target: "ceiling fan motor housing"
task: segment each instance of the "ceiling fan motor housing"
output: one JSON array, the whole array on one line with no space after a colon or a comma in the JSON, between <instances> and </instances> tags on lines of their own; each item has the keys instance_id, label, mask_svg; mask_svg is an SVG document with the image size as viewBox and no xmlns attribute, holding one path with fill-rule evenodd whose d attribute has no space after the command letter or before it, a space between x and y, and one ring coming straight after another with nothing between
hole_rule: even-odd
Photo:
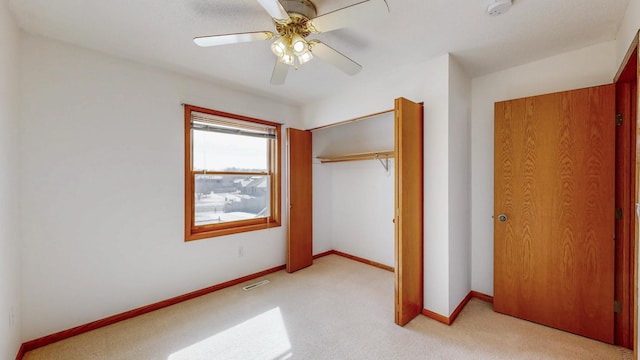
<instances>
[{"instance_id":1,"label":"ceiling fan motor housing","mask_svg":"<svg viewBox=\"0 0 640 360\"><path fill-rule=\"evenodd\" d=\"M281 22L280 20L274 19L275 27L280 36L287 36L291 37L297 34L304 38L310 35L314 28L307 26L310 25L309 20L315 18L317 13L315 6L310 0L280 0L281 4L290 16L289 20Z\"/></svg>"},{"instance_id":2,"label":"ceiling fan motor housing","mask_svg":"<svg viewBox=\"0 0 640 360\"><path fill-rule=\"evenodd\" d=\"M311 31L308 26L309 18L292 12L289 12L290 20L285 23L281 23L277 21L274 21L276 30L280 36L287 36L291 37L296 34L304 38L310 35Z\"/></svg>"},{"instance_id":3,"label":"ceiling fan motor housing","mask_svg":"<svg viewBox=\"0 0 640 360\"><path fill-rule=\"evenodd\" d=\"M309 19L314 19L317 15L317 11L315 5L311 1L307 0L279 0L280 3L286 11L290 14L298 14L303 16Z\"/></svg>"}]
</instances>

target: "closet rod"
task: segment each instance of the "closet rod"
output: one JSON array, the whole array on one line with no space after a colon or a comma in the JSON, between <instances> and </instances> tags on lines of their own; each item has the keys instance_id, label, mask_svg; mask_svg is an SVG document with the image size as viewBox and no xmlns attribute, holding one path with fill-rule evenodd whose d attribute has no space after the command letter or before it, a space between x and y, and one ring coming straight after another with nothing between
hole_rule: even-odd
<instances>
[{"instance_id":1,"label":"closet rod","mask_svg":"<svg viewBox=\"0 0 640 360\"><path fill-rule=\"evenodd\" d=\"M338 122L321 126L309 129L306 130L311 132L322 129L340 125L358 121L384 114L388 113L393 112L396 110L394 109L389 109L391 110L387 110L371 114L358 117Z\"/></svg>"},{"instance_id":2,"label":"closet rod","mask_svg":"<svg viewBox=\"0 0 640 360\"><path fill-rule=\"evenodd\" d=\"M388 169L388 158L394 158L394 151L392 150L390 151L383 151L363 153L336 155L317 156L321 163L341 162L350 161L373 160L379 160L382 164L382 160L387 160L387 166L384 167Z\"/></svg>"}]
</instances>

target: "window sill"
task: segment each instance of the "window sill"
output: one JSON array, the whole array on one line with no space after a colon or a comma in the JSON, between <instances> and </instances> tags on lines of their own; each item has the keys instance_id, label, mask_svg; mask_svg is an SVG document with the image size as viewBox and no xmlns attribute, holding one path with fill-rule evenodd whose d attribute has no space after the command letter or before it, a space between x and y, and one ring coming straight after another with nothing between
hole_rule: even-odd
<instances>
[{"instance_id":1,"label":"window sill","mask_svg":"<svg viewBox=\"0 0 640 360\"><path fill-rule=\"evenodd\" d=\"M279 221L272 221L267 223L240 225L227 228L192 231L185 234L185 242L191 241L234 234L252 231L274 228L282 226Z\"/></svg>"}]
</instances>

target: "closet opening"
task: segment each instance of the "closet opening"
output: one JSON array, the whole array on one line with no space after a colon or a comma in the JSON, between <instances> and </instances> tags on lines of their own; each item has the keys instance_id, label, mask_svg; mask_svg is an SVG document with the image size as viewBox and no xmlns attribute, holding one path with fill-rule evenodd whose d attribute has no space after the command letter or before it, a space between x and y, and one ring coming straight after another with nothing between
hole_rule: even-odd
<instances>
[{"instance_id":1,"label":"closet opening","mask_svg":"<svg viewBox=\"0 0 640 360\"><path fill-rule=\"evenodd\" d=\"M393 109L308 130L288 129L287 162L290 174L288 183L287 270L295 262L299 268L312 265L313 254L335 253L392 271L395 275L395 323L403 326L423 311L423 105L403 98L397 98ZM311 224L301 225L292 218L299 215L300 203L313 203L313 210L304 213L313 219ZM305 191L297 190L311 188L311 196Z\"/></svg>"}]
</instances>

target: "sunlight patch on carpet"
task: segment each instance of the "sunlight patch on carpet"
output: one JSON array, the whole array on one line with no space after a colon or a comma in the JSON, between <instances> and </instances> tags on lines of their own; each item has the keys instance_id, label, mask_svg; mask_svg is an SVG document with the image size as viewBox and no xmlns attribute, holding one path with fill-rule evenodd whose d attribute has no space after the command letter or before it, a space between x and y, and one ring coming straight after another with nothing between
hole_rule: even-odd
<instances>
[{"instance_id":1,"label":"sunlight patch on carpet","mask_svg":"<svg viewBox=\"0 0 640 360\"><path fill-rule=\"evenodd\" d=\"M231 359L268 359L277 360L286 359L292 356L291 345L279 306L235 326L171 354L167 360Z\"/></svg>"}]
</instances>

